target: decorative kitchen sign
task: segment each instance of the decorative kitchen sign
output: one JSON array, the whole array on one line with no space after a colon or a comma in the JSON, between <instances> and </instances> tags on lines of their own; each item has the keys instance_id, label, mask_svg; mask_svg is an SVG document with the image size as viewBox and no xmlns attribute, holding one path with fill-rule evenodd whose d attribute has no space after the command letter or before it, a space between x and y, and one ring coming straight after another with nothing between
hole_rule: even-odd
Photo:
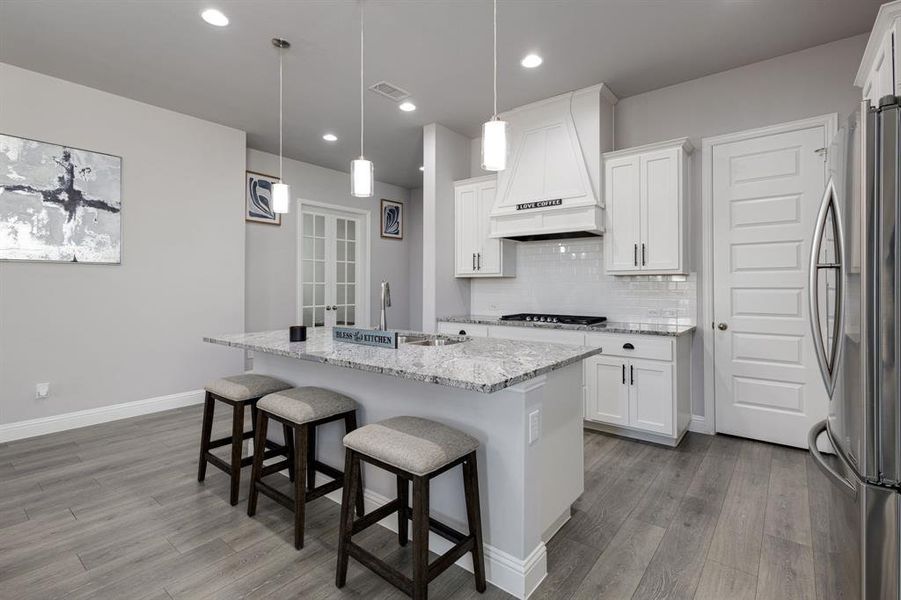
<instances>
[{"instance_id":1,"label":"decorative kitchen sign","mask_svg":"<svg viewBox=\"0 0 901 600\"><path fill-rule=\"evenodd\" d=\"M0 260L119 264L121 260L121 157L13 136L0 134Z\"/></svg>"},{"instance_id":2,"label":"decorative kitchen sign","mask_svg":"<svg viewBox=\"0 0 901 600\"><path fill-rule=\"evenodd\" d=\"M537 201L517 204L516 205L516 210L525 210L532 209L549 207L562 205L562 199L554 199L550 200Z\"/></svg>"},{"instance_id":3,"label":"decorative kitchen sign","mask_svg":"<svg viewBox=\"0 0 901 600\"><path fill-rule=\"evenodd\" d=\"M393 349L397 349L397 333L393 331L374 330L366 329L335 327L333 330L333 337L334 341L358 344Z\"/></svg>"},{"instance_id":4,"label":"decorative kitchen sign","mask_svg":"<svg viewBox=\"0 0 901 600\"><path fill-rule=\"evenodd\" d=\"M244 220L276 225L281 225L281 214L274 212L272 205L272 185L280 180L275 177L247 170L245 181L246 211Z\"/></svg>"},{"instance_id":5,"label":"decorative kitchen sign","mask_svg":"<svg viewBox=\"0 0 901 600\"><path fill-rule=\"evenodd\" d=\"M382 199L380 207L381 217L381 238L403 239L403 204L398 202Z\"/></svg>"}]
</instances>

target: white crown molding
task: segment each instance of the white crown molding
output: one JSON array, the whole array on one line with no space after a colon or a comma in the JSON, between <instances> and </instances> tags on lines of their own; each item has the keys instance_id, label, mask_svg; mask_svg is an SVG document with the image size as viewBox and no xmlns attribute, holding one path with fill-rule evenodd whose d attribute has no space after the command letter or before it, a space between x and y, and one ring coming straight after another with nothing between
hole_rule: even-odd
<instances>
[{"instance_id":1,"label":"white crown molding","mask_svg":"<svg viewBox=\"0 0 901 600\"><path fill-rule=\"evenodd\" d=\"M685 138L680 138L633 147L607 152L602 154L603 159L613 158L635 154L665 149L680 147L688 154L694 152L694 146L687 137Z\"/></svg>"},{"instance_id":2,"label":"white crown molding","mask_svg":"<svg viewBox=\"0 0 901 600\"><path fill-rule=\"evenodd\" d=\"M901 0L884 4L880 7L856 76L854 81L854 85L862 88L868 75L870 67L872 64L885 36L893 25L896 19L901 17Z\"/></svg>"}]
</instances>

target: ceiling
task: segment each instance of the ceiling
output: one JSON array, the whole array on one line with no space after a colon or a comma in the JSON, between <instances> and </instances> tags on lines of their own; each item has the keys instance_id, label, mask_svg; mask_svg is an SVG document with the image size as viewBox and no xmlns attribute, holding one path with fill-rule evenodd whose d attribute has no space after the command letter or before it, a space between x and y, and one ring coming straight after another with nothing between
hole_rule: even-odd
<instances>
[{"instance_id":1,"label":"ceiling","mask_svg":"<svg viewBox=\"0 0 901 600\"><path fill-rule=\"evenodd\" d=\"M285 58L285 156L343 171L359 153L359 2L351 0L0 0L0 61L245 130L249 147L278 152L277 51L269 44L272 37L286 38L293 43ZM604 81L620 98L869 31L880 3L876 0L498 0L499 110ZM422 126L435 121L471 137L479 136L480 124L491 115L491 4L489 0L366 0L366 85L385 79L410 92L419 110L404 114L393 102L366 91L366 156L374 161L378 179L410 188L421 186ZM221 8L232 23L220 29L204 23L198 14L207 7ZM530 50L542 54L545 64L534 70L523 69L518 62ZM320 136L327 131L339 136L338 142L325 143Z\"/></svg>"}]
</instances>

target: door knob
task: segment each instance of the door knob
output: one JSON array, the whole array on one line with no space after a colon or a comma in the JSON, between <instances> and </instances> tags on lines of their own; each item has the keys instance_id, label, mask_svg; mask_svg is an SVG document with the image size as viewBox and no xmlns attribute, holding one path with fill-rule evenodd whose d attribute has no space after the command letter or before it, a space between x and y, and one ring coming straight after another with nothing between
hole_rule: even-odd
<instances>
[{"instance_id":1,"label":"door knob","mask_svg":"<svg viewBox=\"0 0 901 600\"><path fill-rule=\"evenodd\" d=\"M717 326L719 330L724 331L728 329L728 325L724 322L720 322Z\"/></svg>"}]
</instances>

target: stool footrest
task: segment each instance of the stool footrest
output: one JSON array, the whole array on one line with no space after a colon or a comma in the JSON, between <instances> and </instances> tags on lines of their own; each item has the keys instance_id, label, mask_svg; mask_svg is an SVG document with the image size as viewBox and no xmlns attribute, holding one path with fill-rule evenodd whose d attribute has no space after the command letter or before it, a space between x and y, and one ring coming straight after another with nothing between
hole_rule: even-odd
<instances>
[{"instance_id":1,"label":"stool footrest","mask_svg":"<svg viewBox=\"0 0 901 600\"><path fill-rule=\"evenodd\" d=\"M340 489L343 485L343 475L341 478L328 482L322 485L307 491L304 498L308 501L318 498L338 489Z\"/></svg>"},{"instance_id":2,"label":"stool footrest","mask_svg":"<svg viewBox=\"0 0 901 600\"><path fill-rule=\"evenodd\" d=\"M443 572L466 554L472 551L474 543L474 536L467 536L464 540L453 547L434 561L428 565L427 581L431 581Z\"/></svg>"},{"instance_id":3,"label":"stool footrest","mask_svg":"<svg viewBox=\"0 0 901 600\"><path fill-rule=\"evenodd\" d=\"M468 536L458 531L435 519L430 516L429 519L429 529L433 532L453 543L459 544L471 536ZM412 512L408 512L408 514L412 514Z\"/></svg>"},{"instance_id":4,"label":"stool footrest","mask_svg":"<svg viewBox=\"0 0 901 600\"><path fill-rule=\"evenodd\" d=\"M340 470L336 468L317 460L313 464L316 470L333 479L342 480L345 474Z\"/></svg>"},{"instance_id":5,"label":"stool footrest","mask_svg":"<svg viewBox=\"0 0 901 600\"><path fill-rule=\"evenodd\" d=\"M413 581L398 570L390 566L379 559L374 555L361 547L352 541L347 541L346 544L347 553L359 562L390 583L400 589L408 595L412 596L413 592Z\"/></svg>"},{"instance_id":6,"label":"stool footrest","mask_svg":"<svg viewBox=\"0 0 901 600\"><path fill-rule=\"evenodd\" d=\"M209 449L218 448L226 445L230 445L232 442L232 436L228 436L214 440L209 441ZM248 439L247 437L243 439Z\"/></svg>"},{"instance_id":7,"label":"stool footrest","mask_svg":"<svg viewBox=\"0 0 901 600\"><path fill-rule=\"evenodd\" d=\"M351 533L356 534L397 511L400 505L398 500L394 499L381 507L361 517L353 522Z\"/></svg>"},{"instance_id":8,"label":"stool footrest","mask_svg":"<svg viewBox=\"0 0 901 600\"><path fill-rule=\"evenodd\" d=\"M206 459L209 463L223 471L227 473L231 473L232 469L230 463L216 456L211 453L207 453Z\"/></svg>"},{"instance_id":9,"label":"stool footrest","mask_svg":"<svg viewBox=\"0 0 901 600\"><path fill-rule=\"evenodd\" d=\"M262 469L261 478L281 471L288 468L290 463L287 459L286 459L270 465L265 465Z\"/></svg>"},{"instance_id":10,"label":"stool footrest","mask_svg":"<svg viewBox=\"0 0 901 600\"><path fill-rule=\"evenodd\" d=\"M294 509L294 499L290 497L266 483L261 481L256 481L256 489L271 499L281 504L293 512Z\"/></svg>"}]
</instances>

